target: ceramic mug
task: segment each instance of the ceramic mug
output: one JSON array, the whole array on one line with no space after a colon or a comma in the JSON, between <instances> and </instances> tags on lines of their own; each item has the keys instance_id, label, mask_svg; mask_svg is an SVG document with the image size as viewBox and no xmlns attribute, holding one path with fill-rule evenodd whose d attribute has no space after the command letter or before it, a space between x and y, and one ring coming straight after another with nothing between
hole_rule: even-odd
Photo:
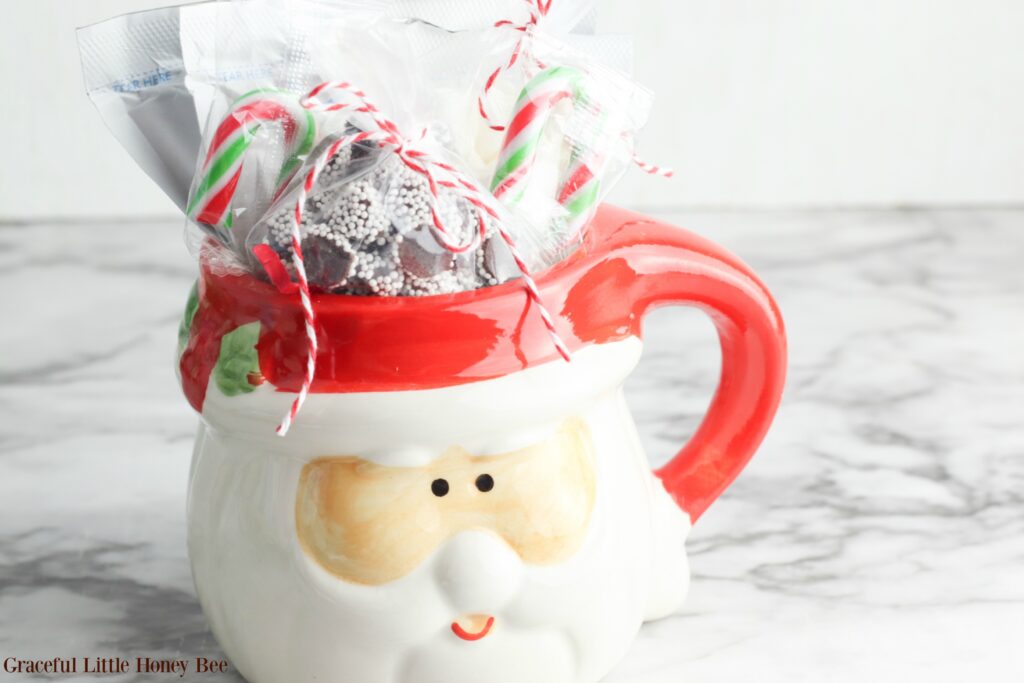
<instances>
[{"instance_id":1,"label":"ceramic mug","mask_svg":"<svg viewBox=\"0 0 1024 683\"><path fill-rule=\"evenodd\" d=\"M677 228L617 208L602 207L578 252L537 277L543 299L573 354L570 363L559 358L535 309L518 283L425 298L315 297L320 350L312 393L286 438L273 433L300 384L304 361L303 322L297 299L206 259L182 329L181 378L186 395L202 416L190 478L188 543L197 593L213 631L234 666L252 683L596 682L621 659L644 621L672 613L685 597L689 575L683 546L691 524L738 474L761 441L776 411L785 375L785 337L779 312L766 288L744 264L722 248ZM623 397L622 384L641 356L641 320L652 307L671 304L700 306L713 318L722 344L721 380L706 417L688 444L662 470L651 472Z\"/></svg>"}]
</instances>

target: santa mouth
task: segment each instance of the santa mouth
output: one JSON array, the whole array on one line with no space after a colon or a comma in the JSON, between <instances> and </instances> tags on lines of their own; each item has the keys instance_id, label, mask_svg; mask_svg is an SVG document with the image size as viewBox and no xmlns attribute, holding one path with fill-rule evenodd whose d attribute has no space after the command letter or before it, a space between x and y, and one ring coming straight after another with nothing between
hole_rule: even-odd
<instances>
[{"instance_id":1,"label":"santa mouth","mask_svg":"<svg viewBox=\"0 0 1024 683\"><path fill-rule=\"evenodd\" d=\"M460 638L467 641L476 641L481 639L488 635L494 623L494 617L485 615L470 615L455 621L451 624L451 628L454 634ZM463 627L460 623L460 621L467 623L467 627Z\"/></svg>"}]
</instances>

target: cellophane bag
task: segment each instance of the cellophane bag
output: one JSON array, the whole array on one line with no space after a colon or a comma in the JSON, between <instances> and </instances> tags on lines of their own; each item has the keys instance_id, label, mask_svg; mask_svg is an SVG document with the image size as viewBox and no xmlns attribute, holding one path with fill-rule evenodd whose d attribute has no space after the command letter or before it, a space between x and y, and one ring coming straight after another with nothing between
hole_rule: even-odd
<instances>
[{"instance_id":1,"label":"cellophane bag","mask_svg":"<svg viewBox=\"0 0 1024 683\"><path fill-rule=\"evenodd\" d=\"M650 93L613 65L618 60L611 51L603 50L603 60L536 28L525 33L499 26L461 34L433 54L436 74L457 74L460 67L469 72L470 88L452 89L450 97L431 101L442 117L453 118L464 133L456 139L456 151L476 173L487 177L490 191L523 222L522 242L531 256L530 267L544 268L562 259L581 243L590 219L599 204L634 159L635 138L647 119L651 103ZM459 62L458 55L472 55Z\"/></svg>"},{"instance_id":2,"label":"cellophane bag","mask_svg":"<svg viewBox=\"0 0 1024 683\"><path fill-rule=\"evenodd\" d=\"M629 61L624 42L568 33L592 20L593 2L573 0L538 22L537 4L499 0L489 3L426 1L413 9L379 0L238 0L199 4L124 17L84 30L80 37L89 90L114 132L189 217L192 246L216 247L217 260L269 280L296 280L300 267L312 291L351 295L416 296L454 292L496 284L554 264L579 245L593 210L629 161L633 137L645 120L650 96L612 63ZM119 76L157 54L173 76L129 90L117 87ZM194 155L191 173L184 173L181 155ZM169 101L176 107L161 110L143 103ZM501 21L527 8L528 16ZM124 119L145 121L131 130Z\"/></svg>"}]
</instances>

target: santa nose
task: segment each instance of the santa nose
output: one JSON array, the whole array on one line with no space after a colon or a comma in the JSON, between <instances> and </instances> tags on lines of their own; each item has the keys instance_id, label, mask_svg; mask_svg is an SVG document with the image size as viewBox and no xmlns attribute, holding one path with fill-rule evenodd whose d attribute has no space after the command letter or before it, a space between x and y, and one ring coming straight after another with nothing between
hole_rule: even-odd
<instances>
[{"instance_id":1,"label":"santa nose","mask_svg":"<svg viewBox=\"0 0 1024 683\"><path fill-rule=\"evenodd\" d=\"M445 544L435 570L435 576L439 586L456 613L495 614L516 595L521 581L522 563L517 554L499 538L487 532L472 531L459 533Z\"/></svg>"}]
</instances>

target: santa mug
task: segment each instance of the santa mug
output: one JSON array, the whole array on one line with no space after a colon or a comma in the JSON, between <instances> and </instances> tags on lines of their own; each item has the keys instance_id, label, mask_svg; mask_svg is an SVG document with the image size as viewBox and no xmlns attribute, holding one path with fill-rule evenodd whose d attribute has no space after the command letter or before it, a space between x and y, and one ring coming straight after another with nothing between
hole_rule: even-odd
<instances>
[{"instance_id":1,"label":"santa mug","mask_svg":"<svg viewBox=\"0 0 1024 683\"><path fill-rule=\"evenodd\" d=\"M298 298L206 259L182 329L180 367L185 394L202 416L190 477L188 543L197 593L214 634L240 673L253 683L349 682L354 683L593 683L620 661L644 621L672 613L685 597L689 577L683 545L692 523L739 473L761 441L776 411L785 375L785 339L781 317L769 293L748 267L724 249L684 231L616 208L602 207L579 251L537 277L540 293L573 357L562 361L522 287L514 282L475 291L419 298L314 296L320 350L311 394L286 438L273 431L301 385L305 360L304 322ZM662 469L651 473L621 389L641 355L641 319L655 305L697 305L713 318L722 346L721 380L707 414L691 441Z\"/></svg>"}]
</instances>

